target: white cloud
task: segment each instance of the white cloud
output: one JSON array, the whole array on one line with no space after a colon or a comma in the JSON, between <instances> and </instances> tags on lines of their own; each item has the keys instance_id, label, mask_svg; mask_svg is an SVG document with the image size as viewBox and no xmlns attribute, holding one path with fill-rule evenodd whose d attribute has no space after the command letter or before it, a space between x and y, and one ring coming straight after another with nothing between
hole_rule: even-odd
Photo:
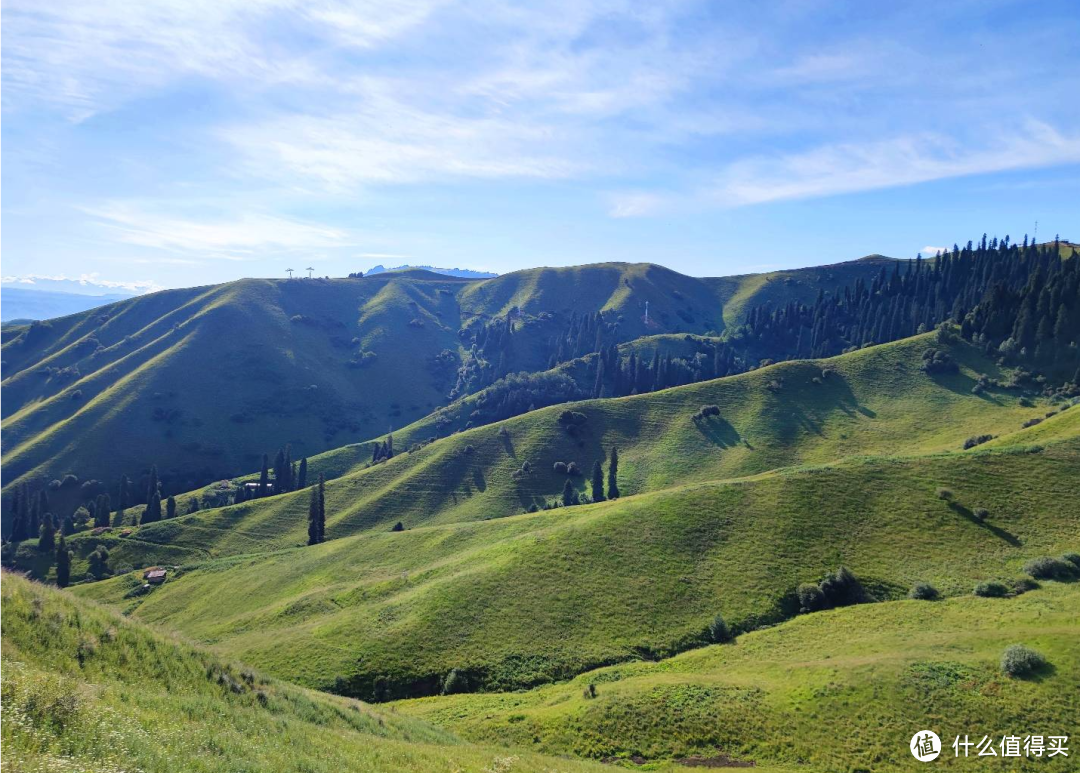
<instances>
[{"instance_id":1,"label":"white cloud","mask_svg":"<svg viewBox=\"0 0 1080 773\"><path fill-rule=\"evenodd\" d=\"M827 145L802 153L770 157L754 157L735 162L722 171L716 184L707 194L715 202L731 206L831 195L884 188L975 174L1080 162L1080 135L1064 135L1046 124L1031 121L1013 134L1000 136L991 144L976 148L945 135L928 133L860 144L846 143Z\"/></svg>"},{"instance_id":2,"label":"white cloud","mask_svg":"<svg viewBox=\"0 0 1080 773\"><path fill-rule=\"evenodd\" d=\"M331 75L323 71L309 52L294 50L268 31L277 27L322 38L332 37L341 45L366 47L389 41L424 20L439 0L366 0L362 3L328 0L313 4L295 0L143 0L134 3L123 0L54 0L45 4L31 0L8 0L3 9L4 107L29 108L43 104L58 107L76 121L193 74L218 81L239 80L257 83L259 88L285 83L304 84L323 82Z\"/></svg>"},{"instance_id":3,"label":"white cloud","mask_svg":"<svg viewBox=\"0 0 1080 773\"><path fill-rule=\"evenodd\" d=\"M342 229L257 213L242 213L225 220L196 217L184 218L160 214L124 202L115 202L101 207L83 209L112 232L116 240L123 243L212 259L245 260L258 258L269 252L284 252L346 246L352 243L352 236Z\"/></svg>"},{"instance_id":4,"label":"white cloud","mask_svg":"<svg viewBox=\"0 0 1080 773\"><path fill-rule=\"evenodd\" d=\"M102 279L97 272L72 276L61 274L50 275L32 274L4 276L0 281L3 285L20 285L38 289L63 290L78 289L91 295L97 290L111 291L120 290L134 294L141 294L162 289L160 285L151 280L114 280ZM75 287L64 287L69 284Z\"/></svg>"},{"instance_id":5,"label":"white cloud","mask_svg":"<svg viewBox=\"0 0 1080 773\"><path fill-rule=\"evenodd\" d=\"M933 256L940 252L943 253L949 250L949 248L944 246L932 246L928 245L923 247L919 252L925 256Z\"/></svg>"},{"instance_id":6,"label":"white cloud","mask_svg":"<svg viewBox=\"0 0 1080 773\"><path fill-rule=\"evenodd\" d=\"M616 193L609 196L609 216L615 218L630 218L654 215L668 203L663 196L648 192L637 191Z\"/></svg>"}]
</instances>

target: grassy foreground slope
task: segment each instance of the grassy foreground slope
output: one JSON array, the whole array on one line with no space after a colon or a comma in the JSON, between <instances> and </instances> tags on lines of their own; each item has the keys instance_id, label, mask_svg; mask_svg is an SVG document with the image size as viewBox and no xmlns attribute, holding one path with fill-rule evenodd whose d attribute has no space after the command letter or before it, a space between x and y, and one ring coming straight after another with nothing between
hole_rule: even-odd
<instances>
[{"instance_id":1,"label":"grassy foreground slope","mask_svg":"<svg viewBox=\"0 0 1080 773\"><path fill-rule=\"evenodd\" d=\"M378 711L357 702L313 692L265 678L74 597L6 573L3 577L3 738L5 771L91 770L106 773L135 770L166 773L181 771L342 771L518 771L600 771L599 765L469 744L420 721Z\"/></svg>"},{"instance_id":2,"label":"grassy foreground slope","mask_svg":"<svg viewBox=\"0 0 1080 773\"><path fill-rule=\"evenodd\" d=\"M589 672L566 684L543 687L526 693L446 696L396 703L398 711L429 720L476 741L501 740L550 752L568 752L587 757L665 759L691 756L792 763L807 771L914 771L926 768L907 751L912 734L930 728L944 740L943 754L933 765L957 769L1075 771L1075 730L1080 723L1080 585L1046 582L1042 588L1011 599L954 598L939 602L903 601L844 608L803 616L778 626L740 636L733 644L711 646L658 663L635 663ZM995 736L995 743L1004 735L1070 735L1069 756L1038 759L956 759L951 745L956 735ZM1007 679L997 667L1003 649L1018 642L1044 654L1050 666L1027 680ZM596 686L596 698L582 697L589 683Z\"/></svg>"},{"instance_id":3,"label":"grassy foreground slope","mask_svg":"<svg viewBox=\"0 0 1080 773\"><path fill-rule=\"evenodd\" d=\"M787 362L741 375L638 396L555 406L445 438L376 466L347 474L326 485L327 537L334 539L369 530L387 530L399 520L407 527L502 517L516 514L561 495L567 476L553 470L555 461L574 462L587 474L594 460L605 458L613 444L620 449L619 485L624 496L661 490L673 486L747 476L786 466L824 463L850 456L922 453L960 449L967 437L984 434L1007 435L1046 409L1023 407L1009 391L971 393L977 374L1005 376L973 346L958 342L949 349L961 368L956 374L929 375L920 369L922 352L934 342L929 335L866 349L823 361ZM205 556L251 553L305 544L309 492L302 491L190 515L144 527L126 540L109 537L78 537L71 542L83 558L101 541L115 551L118 564L170 560L164 553L155 559L155 543L167 550ZM575 436L559 425L558 416L568 407L589 417ZM717 404L720 416L694 418L701 405ZM586 475L570 478L578 490L586 490ZM401 432L399 447L411 441L411 433Z\"/></svg>"},{"instance_id":4,"label":"grassy foreground slope","mask_svg":"<svg viewBox=\"0 0 1080 773\"><path fill-rule=\"evenodd\" d=\"M128 576L80 587L77 591L121 606L138 619L163 623L286 679L371 699L433 694L453 668L472 689L514 689L567 677L607 663L668 655L704 643L706 626L719 611L735 626L744 629L790 617L797 609L793 590L844 563L880 598L901 597L914 582L929 581L948 594L967 594L977 581L1015 578L1026 560L1080 548L1080 499L1074 482L1080 477L1080 411L1067 411L1051 420L1070 423L1072 437L1043 445L908 457L860 458L828 466L798 467L737 480L695 484L614 501L494 520L430 526L394 533L379 531L266 555L222 560L192 567L144 598L127 597L138 581ZM985 523L972 516L976 507L990 510ZM954 492L951 502L938 498L941 486Z\"/></svg>"}]
</instances>

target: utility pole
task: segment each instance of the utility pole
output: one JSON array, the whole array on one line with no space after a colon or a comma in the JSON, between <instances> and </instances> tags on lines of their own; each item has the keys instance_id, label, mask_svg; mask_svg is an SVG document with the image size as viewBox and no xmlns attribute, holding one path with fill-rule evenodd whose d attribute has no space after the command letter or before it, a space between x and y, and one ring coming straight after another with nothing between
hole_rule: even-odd
<instances>
[{"instance_id":1,"label":"utility pole","mask_svg":"<svg viewBox=\"0 0 1080 773\"><path fill-rule=\"evenodd\" d=\"M289 276L290 281L293 277L292 275L294 270L290 268L289 268L285 270Z\"/></svg>"},{"instance_id":2,"label":"utility pole","mask_svg":"<svg viewBox=\"0 0 1080 773\"><path fill-rule=\"evenodd\" d=\"M304 270L308 271L309 275L308 279L312 278L312 273L314 269L312 267L308 267Z\"/></svg>"}]
</instances>

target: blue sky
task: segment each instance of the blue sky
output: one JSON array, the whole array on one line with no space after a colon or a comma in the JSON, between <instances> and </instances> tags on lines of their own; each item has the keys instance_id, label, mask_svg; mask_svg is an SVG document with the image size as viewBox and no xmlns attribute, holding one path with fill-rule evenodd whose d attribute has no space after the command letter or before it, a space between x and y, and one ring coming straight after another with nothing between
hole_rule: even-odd
<instances>
[{"instance_id":1,"label":"blue sky","mask_svg":"<svg viewBox=\"0 0 1080 773\"><path fill-rule=\"evenodd\" d=\"M1080 12L1074 2L700 2L369 0L365 2L274 0L4 0L2 21L3 277L77 276L140 289L201 284L313 266L319 274L340 275L379 263L458 266L497 271L608 260L651 261L694 275L720 275L833 262L876 252L903 257L988 233L1020 239L1026 233L1080 239L1080 71L1075 58Z\"/></svg>"}]
</instances>

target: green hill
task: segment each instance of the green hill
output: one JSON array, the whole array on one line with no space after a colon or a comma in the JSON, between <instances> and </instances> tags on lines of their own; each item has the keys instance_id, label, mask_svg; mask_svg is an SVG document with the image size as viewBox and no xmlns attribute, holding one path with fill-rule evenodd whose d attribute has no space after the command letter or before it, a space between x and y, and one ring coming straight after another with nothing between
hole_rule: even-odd
<instances>
[{"instance_id":1,"label":"green hill","mask_svg":"<svg viewBox=\"0 0 1080 773\"><path fill-rule=\"evenodd\" d=\"M512 689L567 677L606 663L671 654L703 643L703 630L717 612L742 629L787 618L794 612L793 590L844 563L882 598L897 597L919 580L930 581L949 594L966 593L978 581L1011 578L1032 557L1057 554L1080 546L1074 481L1080 472L1080 411L1072 410L1047 421L1068 424L1067 439L1031 446L1020 431L1013 448L862 458L824 466L802 466L725 481L692 484L598 504L483 521L439 523L396 533L384 528L314 546L195 565L147 597L130 597L137 580L127 576L78 588L80 592L121 605L139 619L166 624L283 677L308 685L374 699L432 693L454 668L477 689ZM990 511L984 523L972 514L978 507ZM949 488L953 498L944 501L937 489Z\"/></svg>"},{"instance_id":2,"label":"green hill","mask_svg":"<svg viewBox=\"0 0 1080 773\"><path fill-rule=\"evenodd\" d=\"M1067 757L1011 759L1006 767L956 758L952 745L955 736L994 736L996 746L1003 735L1073 735L1077 717L1075 686L1080 680L1080 586L1049 582L1039 589L1011 599L954 598L939 602L905 601L843 608L799 617L776 627L739 636L733 644L711 646L657 663L635 663L585 673L569 683L518 693L456 695L397 703L397 711L432 721L477 741L502 741L542 750L599 758L752 760L761 765L784 760L804 771L914 771L926 768L907 751L910 738L917 730L932 729L942 738L942 755L935 764L961 769L968 765L1021 771L1070 770L1075 749ZM1005 678L997 667L1004 648L1017 642L1034 647L1051 665L1031 680ZM591 683L597 697L582 697Z\"/></svg>"},{"instance_id":3,"label":"green hill","mask_svg":"<svg viewBox=\"0 0 1080 773\"><path fill-rule=\"evenodd\" d=\"M153 631L85 601L4 572L2 587L4 768L13 770L176 771L407 771L600 771L599 765L505 750L498 745L476 746L419 721L375 710L364 704L287 685Z\"/></svg>"},{"instance_id":4,"label":"green hill","mask_svg":"<svg viewBox=\"0 0 1080 773\"><path fill-rule=\"evenodd\" d=\"M604 460L613 445L620 449L619 486L624 495L653 492L677 485L742 477L800 464L821 464L856 455L908 454L962 449L966 438L987 434L1006 435L1019 431L1023 423L1046 410L1024 406L1007 390L971 391L978 374L1008 378L973 346L955 342L950 350L960 367L957 373L931 375L921 370L921 353L934 342L925 336L866 349L821 362L791 361L741 375L627 398L599 400L538 410L497 424L462 432L370 467L368 448L351 449L348 459L332 456L345 474L326 485L327 537L334 539L369 530L385 531L400 520L406 527L497 518L518 514L560 497L568 476L554 469L555 462L575 462L584 475L569 478L577 489L587 494L587 476L594 460ZM103 543L114 553L116 564L180 563L205 557L261 552L306 544L309 492L299 491L143 526L130 536L76 534L71 544L81 558ZM396 435L400 449L426 438L430 428L423 422ZM558 420L568 407L588 417L572 435ZM33 540L20 547L21 566L29 568L35 554ZM702 405L717 405L719 416L696 417Z\"/></svg>"},{"instance_id":5,"label":"green hill","mask_svg":"<svg viewBox=\"0 0 1080 773\"><path fill-rule=\"evenodd\" d=\"M486 364L500 373L548 369L554 342L566 330L570 317L605 312L612 341L628 341L650 333L716 333L724 328L725 302L737 291L745 302L759 291L753 276L722 280L696 279L650 264L600 264L566 269L532 269L481 281L465 280L419 271L395 272L357 280L243 280L223 285L159 292L74 315L3 331L3 432L5 495L21 480L42 486L69 473L113 489L123 473L137 482L156 463L168 494L258 469L261 456L291 442L295 457L310 456L411 423L447 402L462 364L471 357L468 340L489 321L513 315L516 341L501 362ZM812 293L826 278L817 268L784 273L801 294ZM843 276L871 270L857 261L840 270ZM649 323L644 320L644 302L650 302Z\"/></svg>"}]
</instances>

